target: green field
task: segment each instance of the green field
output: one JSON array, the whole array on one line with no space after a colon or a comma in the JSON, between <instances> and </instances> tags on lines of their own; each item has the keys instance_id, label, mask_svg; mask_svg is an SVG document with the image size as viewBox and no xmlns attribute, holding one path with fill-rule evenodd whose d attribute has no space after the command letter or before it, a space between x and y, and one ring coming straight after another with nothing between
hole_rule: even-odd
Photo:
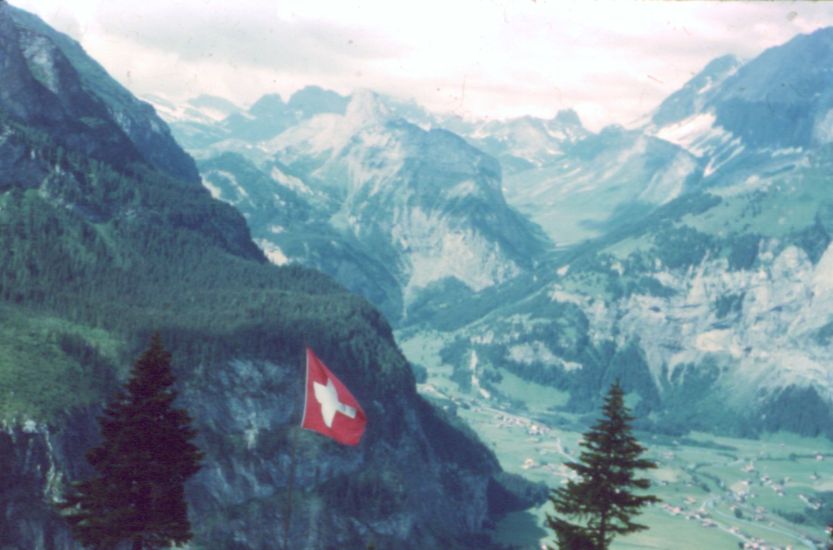
<instances>
[{"instance_id":1,"label":"green field","mask_svg":"<svg viewBox=\"0 0 833 550\"><path fill-rule=\"evenodd\" d=\"M804 438L789 434L776 434L757 440L724 437L698 432L677 439L642 433L638 436L660 468L649 473L653 481L653 491L663 502L646 510L639 520L651 529L615 540L614 549L734 549L745 543L758 543L763 548L826 548L821 541L826 541L823 512L812 509L821 505L821 493L833 491L833 441ZM578 419L568 414L547 412L549 407L563 403L564 395L504 373L499 389L514 397L526 393L526 407L524 411L509 410L505 403L491 401L473 393L464 393L450 380L451 366L443 365L438 354L441 342L423 334L403 341L402 348L411 359L429 368L428 382L419 386L424 394L454 402L458 413L495 452L505 470L554 487L563 482L567 473L563 461L574 459L582 430ZM492 535L496 542L522 549L540 548L542 544L554 544L550 531L545 528L545 514L552 509L548 503L539 508L506 516Z\"/></svg>"}]
</instances>

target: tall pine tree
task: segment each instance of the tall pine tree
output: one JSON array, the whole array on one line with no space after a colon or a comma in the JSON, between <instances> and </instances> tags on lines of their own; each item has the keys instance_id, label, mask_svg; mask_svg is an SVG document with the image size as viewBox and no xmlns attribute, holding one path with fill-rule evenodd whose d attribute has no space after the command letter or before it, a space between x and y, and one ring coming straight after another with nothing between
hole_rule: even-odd
<instances>
[{"instance_id":1,"label":"tall pine tree","mask_svg":"<svg viewBox=\"0 0 833 550\"><path fill-rule=\"evenodd\" d=\"M615 536L643 530L648 527L632 521L643 506L659 501L655 496L633 493L634 490L644 491L650 487L650 480L636 477L638 470L657 468L654 462L640 457L645 450L631 433L632 417L624 404L623 391L617 380L611 387L605 399L602 417L583 437L580 461L565 464L578 475L563 487L553 490L550 499L557 514L547 516L547 525L555 531L559 548L571 550L606 550ZM564 518L575 519L571 522Z\"/></svg>"},{"instance_id":2,"label":"tall pine tree","mask_svg":"<svg viewBox=\"0 0 833 550\"><path fill-rule=\"evenodd\" d=\"M171 355L163 347L160 336L155 334L150 346L135 363L126 386L106 408L100 420L103 443L87 452L87 459L98 474L92 479L74 484L60 506L75 538L85 546L102 550L115 548L122 542L129 541L134 550L162 548L186 542L192 538L184 492L184 482L199 470L202 454L191 441L195 435L188 412L173 407L176 394L172 387L175 381L170 366Z\"/></svg>"}]
</instances>

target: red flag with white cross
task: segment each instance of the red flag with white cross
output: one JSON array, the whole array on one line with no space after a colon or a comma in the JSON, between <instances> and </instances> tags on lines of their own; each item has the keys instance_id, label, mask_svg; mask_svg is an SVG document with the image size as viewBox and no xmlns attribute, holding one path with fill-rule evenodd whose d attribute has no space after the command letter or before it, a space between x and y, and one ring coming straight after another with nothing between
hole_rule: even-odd
<instances>
[{"instance_id":1,"label":"red flag with white cross","mask_svg":"<svg viewBox=\"0 0 833 550\"><path fill-rule=\"evenodd\" d=\"M314 353L311 348L306 348L306 378L304 416L301 424L302 428L318 432L346 445L356 445L360 442L367 422L365 414L358 402L350 392Z\"/></svg>"}]
</instances>

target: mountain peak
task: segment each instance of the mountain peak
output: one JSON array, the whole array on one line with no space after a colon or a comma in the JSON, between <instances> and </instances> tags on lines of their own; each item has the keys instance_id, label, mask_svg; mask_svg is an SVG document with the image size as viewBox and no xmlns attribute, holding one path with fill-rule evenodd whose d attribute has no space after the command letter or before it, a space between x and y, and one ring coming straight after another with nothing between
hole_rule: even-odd
<instances>
[{"instance_id":1,"label":"mountain peak","mask_svg":"<svg viewBox=\"0 0 833 550\"><path fill-rule=\"evenodd\" d=\"M679 90L671 95L663 101L654 113L651 120L656 126L663 126L677 122L695 114L703 109L708 100L728 78L734 75L744 62L734 55L724 55L711 61Z\"/></svg>"},{"instance_id":2,"label":"mountain peak","mask_svg":"<svg viewBox=\"0 0 833 550\"><path fill-rule=\"evenodd\" d=\"M356 125L375 124L380 124L392 116L382 97L376 93L368 90L361 90L354 93L347 106L345 116L348 121Z\"/></svg>"},{"instance_id":3,"label":"mountain peak","mask_svg":"<svg viewBox=\"0 0 833 550\"><path fill-rule=\"evenodd\" d=\"M272 94L266 94L261 97L250 107L249 112L253 115L258 117L275 113L281 113L286 109L286 105L279 94L274 93Z\"/></svg>"},{"instance_id":4,"label":"mountain peak","mask_svg":"<svg viewBox=\"0 0 833 550\"><path fill-rule=\"evenodd\" d=\"M563 109L559 110L553 119L554 122L564 125L568 126L572 126L583 127L582 123L579 116L575 110L571 109Z\"/></svg>"},{"instance_id":5,"label":"mountain peak","mask_svg":"<svg viewBox=\"0 0 833 550\"><path fill-rule=\"evenodd\" d=\"M188 103L196 107L204 107L221 109L229 112L233 112L239 109L239 107L231 101L222 97L206 94L202 94L189 100Z\"/></svg>"},{"instance_id":6,"label":"mountain peak","mask_svg":"<svg viewBox=\"0 0 833 550\"><path fill-rule=\"evenodd\" d=\"M308 118L317 114L330 113L343 114L350 98L341 95L333 91L324 89L317 86L311 85L303 88L295 92L290 98L287 104L289 109L298 113L300 119Z\"/></svg>"},{"instance_id":7,"label":"mountain peak","mask_svg":"<svg viewBox=\"0 0 833 550\"><path fill-rule=\"evenodd\" d=\"M833 62L833 28L823 28L810 34L798 35L785 44L768 49L754 59L738 68L737 72L720 85L720 92L709 98L709 108L716 114L719 125L741 138L747 146L770 148L809 147L814 143L827 141L829 122L828 116L833 109L833 75L829 69Z\"/></svg>"}]
</instances>

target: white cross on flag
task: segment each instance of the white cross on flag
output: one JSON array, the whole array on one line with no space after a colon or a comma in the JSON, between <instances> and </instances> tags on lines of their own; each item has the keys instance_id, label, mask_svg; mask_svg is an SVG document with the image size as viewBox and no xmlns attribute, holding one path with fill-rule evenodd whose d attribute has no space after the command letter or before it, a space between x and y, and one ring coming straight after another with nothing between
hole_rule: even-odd
<instances>
[{"instance_id":1,"label":"white cross on flag","mask_svg":"<svg viewBox=\"0 0 833 550\"><path fill-rule=\"evenodd\" d=\"M316 431L346 445L357 445L361 439L367 422L364 411L350 392L333 374L315 354L311 349L306 348L306 383L304 416L301 424L302 428Z\"/></svg>"}]
</instances>

